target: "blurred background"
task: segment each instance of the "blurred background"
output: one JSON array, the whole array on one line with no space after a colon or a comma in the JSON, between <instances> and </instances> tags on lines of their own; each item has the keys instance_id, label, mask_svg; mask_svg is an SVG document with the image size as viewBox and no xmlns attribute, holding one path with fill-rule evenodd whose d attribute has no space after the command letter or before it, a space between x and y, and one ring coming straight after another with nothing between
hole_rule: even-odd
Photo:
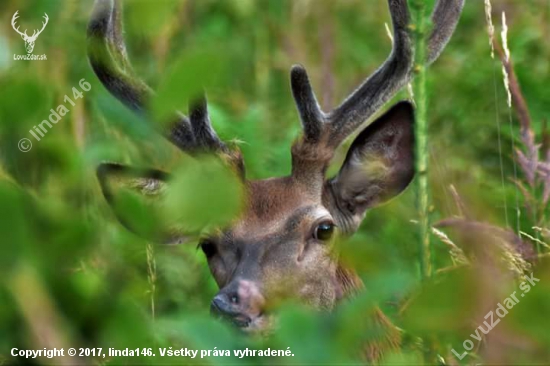
<instances>
[{"instance_id":1,"label":"blurred background","mask_svg":"<svg viewBox=\"0 0 550 366\"><path fill-rule=\"evenodd\" d=\"M5 0L0 3L0 364L29 363L9 356L11 347L34 349L60 347L142 348L168 346L198 349L291 348L294 358L230 358L186 359L116 358L84 361L93 364L207 363L258 364L353 364L369 326L363 319L379 305L403 333L402 349L387 356L383 362L411 364L467 364L479 362L547 364L550 360L550 270L548 258L547 202L550 189L550 140L546 132L550 101L548 85L550 66L550 0L492 0L493 17L498 37L502 12L507 13L508 43L516 77L530 114L528 126L508 105L498 52L492 59L483 0L469 0L449 46L427 72L431 221L447 220L432 237L432 278L419 276L420 252L414 186L388 204L369 213L358 233L341 247L342 260L357 270L367 290L329 314L315 312L291 303L282 307L278 331L268 339L247 338L208 317L209 301L218 290L195 243L169 247L155 246L121 227L102 195L94 170L104 160L172 172L187 159L107 93L92 72L86 57L86 28L92 1ZM124 2L125 39L134 70L158 92L155 108L187 110L188 97L202 85L207 91L212 122L220 137L238 143L245 157L248 178L257 179L290 173L290 146L301 130L289 85L289 69L295 63L306 65L323 109L333 108L386 59L392 45L384 24L392 25L384 0L137 0ZM451 352L464 353L463 344L489 311L516 289L523 274L533 271L540 282L462 361ZM39 28L46 12L50 21L35 43L34 55L47 54L47 61L15 61L13 55L26 54L22 38L11 28L11 18L19 10L21 30ZM38 141L29 132L61 104L70 111ZM212 207L192 207L194 216L213 215ZM33 148L25 153L18 149L19 139L30 138ZM344 145L329 173L337 171L347 149ZM148 221L148 211L140 205L134 219ZM91 84L91 91L81 91L82 78ZM232 204L217 196L217 207ZM405 89L394 100L410 98ZM203 190L199 181L188 189ZM55 360L69 365L76 360ZM34 363L48 363L52 360L38 359Z\"/></svg>"}]
</instances>

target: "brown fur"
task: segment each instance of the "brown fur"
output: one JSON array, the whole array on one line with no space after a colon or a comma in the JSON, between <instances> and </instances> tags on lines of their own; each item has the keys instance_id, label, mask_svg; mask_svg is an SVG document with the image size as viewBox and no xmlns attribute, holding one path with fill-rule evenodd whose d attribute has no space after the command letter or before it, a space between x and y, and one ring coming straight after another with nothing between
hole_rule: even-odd
<instances>
[{"instance_id":1,"label":"brown fur","mask_svg":"<svg viewBox=\"0 0 550 366\"><path fill-rule=\"evenodd\" d=\"M291 177L284 177L282 178L275 178L264 180L254 181L248 182L248 200L247 198L248 207L246 220L260 221L263 222L284 216L299 206L314 202L310 191L304 187Z\"/></svg>"}]
</instances>

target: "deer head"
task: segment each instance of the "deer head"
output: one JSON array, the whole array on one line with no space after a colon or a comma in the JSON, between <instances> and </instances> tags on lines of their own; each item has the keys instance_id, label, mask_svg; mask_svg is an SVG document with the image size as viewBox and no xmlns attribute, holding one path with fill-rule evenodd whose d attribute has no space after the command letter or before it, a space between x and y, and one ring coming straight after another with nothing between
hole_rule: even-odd
<instances>
[{"instance_id":1,"label":"deer head","mask_svg":"<svg viewBox=\"0 0 550 366\"><path fill-rule=\"evenodd\" d=\"M368 211L402 192L414 177L414 110L408 101L399 102L360 132L351 145L342 166L336 175L327 179L325 174L335 151L343 141L384 105L412 76L414 50L409 27L409 13L406 0L388 0L394 31L393 49L388 59L333 111L321 111L303 66L295 66L291 69L290 84L304 131L291 148L292 170L290 176L252 181L246 179L243 159L238 150L230 148L219 139L211 125L204 95L189 107L189 116L174 112L174 121L169 129L161 131L169 141L191 156L207 153L221 156L241 178L246 197L245 210L229 225L200 238L199 245L206 257L212 274L221 289L211 302L211 312L228 318L240 327L250 330L263 329L267 323L266 306L275 299L292 296L316 308L329 309L349 293L357 282L351 273L340 266L335 251L335 237L352 235ZM131 74L128 61L122 36L120 7L114 0L97 0L88 30L90 64L106 88L125 105L139 114L150 117L148 104L154 94L147 85ZM169 174L155 170L141 171L117 164L104 164L97 171L104 194L108 201L112 201L110 179L129 177L133 183L152 191L160 191L172 183ZM433 29L428 42L428 62L432 62L438 57L453 33L463 5L463 0L439 0L432 15ZM170 233L168 241L189 241L189 233Z\"/></svg>"},{"instance_id":2,"label":"deer head","mask_svg":"<svg viewBox=\"0 0 550 366\"><path fill-rule=\"evenodd\" d=\"M35 41L45 28L48 23L49 19L47 14L44 14L44 20L42 28L39 30L34 30L31 36L26 35L27 29L23 32L19 31L19 26L16 26L16 20L19 18L18 11L17 12L13 15L11 23L14 30L19 34L20 34L24 41L26 50L29 54L33 52Z\"/></svg>"}]
</instances>

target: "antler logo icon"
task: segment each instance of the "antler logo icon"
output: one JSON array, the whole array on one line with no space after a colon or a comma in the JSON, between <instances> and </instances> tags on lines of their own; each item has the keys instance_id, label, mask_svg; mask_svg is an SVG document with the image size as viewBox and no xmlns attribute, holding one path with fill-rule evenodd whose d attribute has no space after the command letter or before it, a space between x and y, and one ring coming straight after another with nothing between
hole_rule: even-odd
<instances>
[{"instance_id":1,"label":"antler logo icon","mask_svg":"<svg viewBox=\"0 0 550 366\"><path fill-rule=\"evenodd\" d=\"M16 21L19 16L17 10L12 19L11 23L13 28L17 33L21 35L25 43L25 47L28 54L32 53L34 48L36 39L42 32L45 28L48 23L49 19L47 14L45 12L44 17L45 21L43 23L42 29L38 30L34 30L32 36L27 36L27 29L23 32L19 31L19 26L16 25Z\"/></svg>"}]
</instances>

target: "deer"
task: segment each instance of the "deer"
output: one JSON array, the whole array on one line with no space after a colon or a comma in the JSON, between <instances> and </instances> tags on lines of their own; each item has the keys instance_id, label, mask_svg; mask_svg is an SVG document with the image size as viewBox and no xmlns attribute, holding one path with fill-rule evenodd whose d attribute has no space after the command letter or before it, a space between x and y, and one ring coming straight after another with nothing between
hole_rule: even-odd
<instances>
[{"instance_id":1,"label":"deer","mask_svg":"<svg viewBox=\"0 0 550 366\"><path fill-rule=\"evenodd\" d=\"M161 134L185 154L198 158L205 154L219 157L234 173L242 184L245 194L244 209L230 224L206 235L177 232L166 233L161 243L181 243L197 241L206 258L211 273L219 288L210 305L211 314L226 320L245 332L260 333L273 327L274 314L270 314L269 305L274 299L293 298L312 308L330 311L362 289L363 285L356 272L340 263L336 248L339 238L349 237L356 232L367 212L397 196L408 187L415 175L414 107L410 101L400 101L357 134L338 173L332 177L326 177L327 169L339 146L403 87L412 80L414 73L414 45L407 0L387 0L394 33L392 50L387 60L337 107L329 112L321 110L305 69L302 65L291 66L290 86L302 127L302 132L291 147L292 170L288 176L247 181L243 156L237 147L229 146L218 137L210 121L205 92L189 103L188 116L175 110L167 127L156 127ZM122 33L122 17L120 0L96 0L88 28L88 57L92 68L104 87L124 105L148 121L153 120L148 104L154 96L154 91L131 70ZM98 180L107 202L112 203L114 194L110 182L125 177L135 186L146 187L147 193L160 192L171 184L171 174L155 169L141 169L115 163L103 163L97 169ZM433 26L427 42L427 64L434 62L445 48L459 20L465 0L438 0L431 15ZM381 340L365 347L367 359L376 359L387 350L399 347L400 332L381 311L377 310L373 316L373 325L385 330ZM123 224L132 230L120 217Z\"/></svg>"},{"instance_id":2,"label":"deer","mask_svg":"<svg viewBox=\"0 0 550 366\"><path fill-rule=\"evenodd\" d=\"M17 19L19 18L18 11L16 11L11 20L11 24L14 30L21 36L25 43L25 48L28 54L32 53L35 45L36 40L43 31L48 23L49 19L48 15L44 13L43 19L44 17L44 21L42 24L42 28L39 30L34 30L32 35L30 36L27 35L27 30L21 32L16 24Z\"/></svg>"}]
</instances>

